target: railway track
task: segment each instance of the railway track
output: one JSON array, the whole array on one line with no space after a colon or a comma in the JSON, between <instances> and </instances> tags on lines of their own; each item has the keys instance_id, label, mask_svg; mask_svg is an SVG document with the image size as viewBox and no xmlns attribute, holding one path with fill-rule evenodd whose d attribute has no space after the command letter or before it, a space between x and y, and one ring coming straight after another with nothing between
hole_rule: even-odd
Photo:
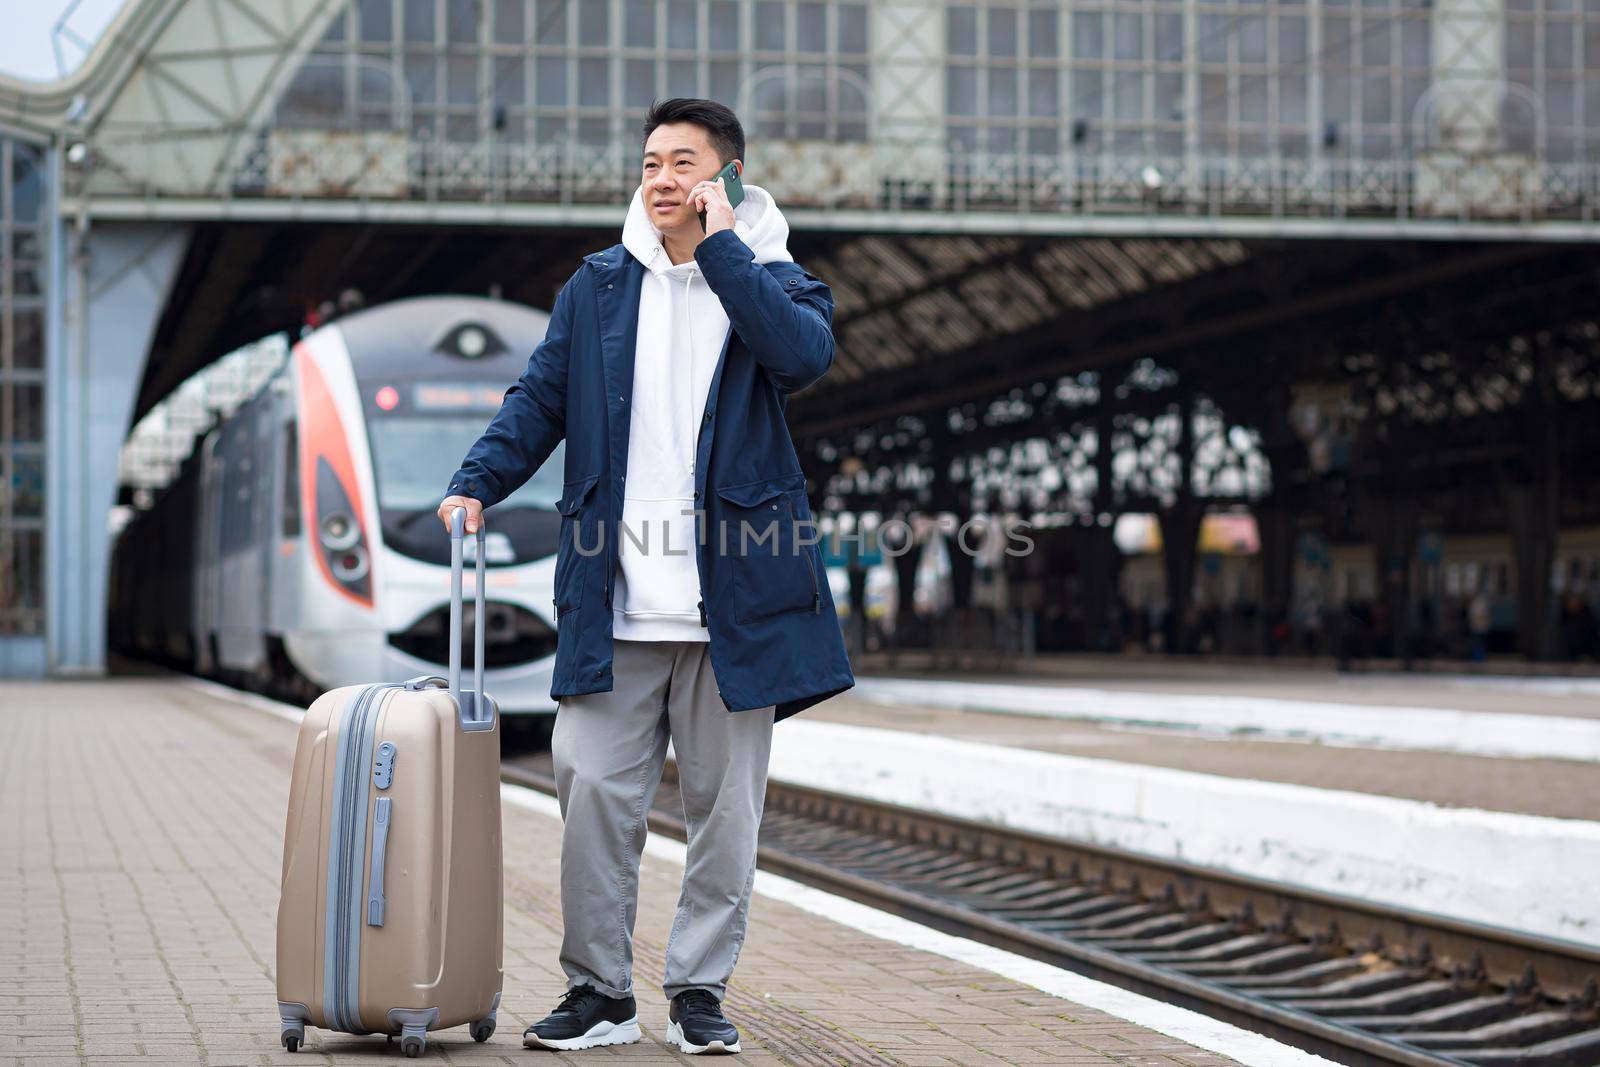
<instances>
[{"instance_id":1,"label":"railway track","mask_svg":"<svg viewBox=\"0 0 1600 1067\"><path fill-rule=\"evenodd\" d=\"M1600 1066L1600 949L1270 883L779 783L770 784L761 831L760 866L967 938L1017 952L1218 1017L1343 1063L1544 1067ZM650 829L684 839L681 801L670 764L650 817ZM554 793L548 753L509 758L501 768L505 780Z\"/></svg>"}]
</instances>

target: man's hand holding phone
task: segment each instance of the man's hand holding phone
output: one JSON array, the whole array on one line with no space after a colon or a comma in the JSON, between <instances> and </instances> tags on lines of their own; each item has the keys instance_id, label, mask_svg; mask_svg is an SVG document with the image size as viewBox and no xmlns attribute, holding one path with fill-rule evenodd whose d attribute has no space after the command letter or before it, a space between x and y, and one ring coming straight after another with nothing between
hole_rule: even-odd
<instances>
[{"instance_id":1,"label":"man's hand holding phone","mask_svg":"<svg viewBox=\"0 0 1600 1067\"><path fill-rule=\"evenodd\" d=\"M714 179L697 183L691 190L690 199L701 216L703 231L706 236L727 229L733 229L735 221L734 209L743 198L743 191L740 185L737 166L730 162ZM732 190L728 187L731 178Z\"/></svg>"}]
</instances>

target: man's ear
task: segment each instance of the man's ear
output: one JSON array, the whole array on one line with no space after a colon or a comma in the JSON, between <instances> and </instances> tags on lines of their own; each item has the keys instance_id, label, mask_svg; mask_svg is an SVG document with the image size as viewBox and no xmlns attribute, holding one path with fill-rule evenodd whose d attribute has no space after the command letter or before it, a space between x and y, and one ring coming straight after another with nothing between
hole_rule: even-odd
<instances>
[{"instance_id":1,"label":"man's ear","mask_svg":"<svg viewBox=\"0 0 1600 1067\"><path fill-rule=\"evenodd\" d=\"M736 158L733 162L735 163L737 171L737 175L742 181L742 177L744 170L744 165L742 160Z\"/></svg>"}]
</instances>

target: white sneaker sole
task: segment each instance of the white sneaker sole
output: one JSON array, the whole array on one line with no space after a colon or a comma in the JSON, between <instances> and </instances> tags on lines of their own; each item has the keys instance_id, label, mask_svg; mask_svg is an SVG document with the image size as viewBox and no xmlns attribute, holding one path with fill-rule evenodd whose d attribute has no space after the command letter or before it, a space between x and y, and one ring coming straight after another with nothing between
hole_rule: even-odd
<instances>
[{"instance_id":1,"label":"white sneaker sole","mask_svg":"<svg viewBox=\"0 0 1600 1067\"><path fill-rule=\"evenodd\" d=\"M561 1051L571 1051L603 1046L632 1044L641 1041L642 1034L636 1016L626 1022L614 1024L602 1020L584 1034L564 1039L545 1039L531 1032L524 1033L524 1046L531 1048L542 1048Z\"/></svg>"},{"instance_id":2,"label":"white sneaker sole","mask_svg":"<svg viewBox=\"0 0 1600 1067\"><path fill-rule=\"evenodd\" d=\"M737 1040L730 1045L725 1045L721 1040L715 1040L706 1045L699 1045L689 1042L684 1036L679 1024L669 1019L668 1042L686 1054L693 1055L708 1053L738 1054L742 1048Z\"/></svg>"}]
</instances>

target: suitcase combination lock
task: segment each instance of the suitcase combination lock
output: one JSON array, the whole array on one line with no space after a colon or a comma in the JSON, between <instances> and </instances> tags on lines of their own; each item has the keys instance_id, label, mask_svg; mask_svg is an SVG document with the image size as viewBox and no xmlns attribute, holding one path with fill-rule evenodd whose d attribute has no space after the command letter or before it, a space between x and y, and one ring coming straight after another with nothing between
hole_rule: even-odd
<instances>
[{"instance_id":1,"label":"suitcase combination lock","mask_svg":"<svg viewBox=\"0 0 1600 1067\"><path fill-rule=\"evenodd\" d=\"M380 790L387 789L391 784L396 753L396 747L393 742L386 741L379 745L375 762L373 777L376 788Z\"/></svg>"}]
</instances>

